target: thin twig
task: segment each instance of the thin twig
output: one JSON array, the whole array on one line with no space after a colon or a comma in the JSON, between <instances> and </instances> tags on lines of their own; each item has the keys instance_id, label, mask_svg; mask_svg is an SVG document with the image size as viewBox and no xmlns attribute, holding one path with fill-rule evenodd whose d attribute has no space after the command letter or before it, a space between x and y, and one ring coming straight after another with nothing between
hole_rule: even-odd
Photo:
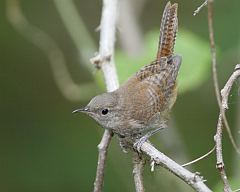
<instances>
[{"instance_id":1,"label":"thin twig","mask_svg":"<svg viewBox=\"0 0 240 192\"><path fill-rule=\"evenodd\" d=\"M193 15L196 16L204 6L206 6L209 0L206 0L194 11Z\"/></svg>"},{"instance_id":2,"label":"thin twig","mask_svg":"<svg viewBox=\"0 0 240 192\"><path fill-rule=\"evenodd\" d=\"M133 155L132 159L133 163L133 173L136 192L144 192L143 177L143 170L145 162L144 161L137 152L133 151Z\"/></svg>"},{"instance_id":3,"label":"thin twig","mask_svg":"<svg viewBox=\"0 0 240 192\"><path fill-rule=\"evenodd\" d=\"M194 161L191 161L182 165L184 167L188 166L197 162L207 157L208 156L215 150L216 146L216 144L210 151L198 158L193 160Z\"/></svg>"},{"instance_id":4,"label":"thin twig","mask_svg":"<svg viewBox=\"0 0 240 192\"><path fill-rule=\"evenodd\" d=\"M219 114L219 116L217 126L217 130L214 140L215 138L216 146L216 156L217 160L216 167L219 171L222 181L224 185L224 192L230 192L232 191L228 181L224 166L222 151L222 141L223 119L221 114Z\"/></svg>"},{"instance_id":5,"label":"thin twig","mask_svg":"<svg viewBox=\"0 0 240 192\"><path fill-rule=\"evenodd\" d=\"M104 172L106 159L109 143L110 145L111 137L112 137L110 132L109 131L105 131L103 135L102 139L98 146L98 150L99 152L97 168L95 180L94 185L94 192L101 192L103 187L104 177Z\"/></svg>"},{"instance_id":6,"label":"thin twig","mask_svg":"<svg viewBox=\"0 0 240 192\"><path fill-rule=\"evenodd\" d=\"M217 65L216 58L216 51L214 38L213 21L213 17L212 4L212 0L209 0L208 5L208 22L209 34L211 50L212 58L212 70L213 80L217 101L220 111L222 115L224 125L226 129L230 140L235 150L238 154L240 154L240 150L237 145L234 139L228 122L225 114L225 110L223 110L221 102L221 98L219 90L219 86L217 74L216 65Z\"/></svg>"},{"instance_id":7,"label":"thin twig","mask_svg":"<svg viewBox=\"0 0 240 192\"><path fill-rule=\"evenodd\" d=\"M108 92L116 90L119 86L116 70L114 62L114 50L115 38L116 26L118 10L117 11L118 5L118 0L103 0L102 14L101 18L100 29L100 41L99 54L95 57L91 59L91 62L97 66L102 68L105 80L106 87ZM111 133L109 130L105 130L105 131L100 144L98 146L99 152L96 176L94 184L94 192L101 192L103 187L104 174L104 170L106 161L107 149L109 145L111 138Z\"/></svg>"},{"instance_id":8,"label":"thin twig","mask_svg":"<svg viewBox=\"0 0 240 192\"><path fill-rule=\"evenodd\" d=\"M216 148L217 163L217 167L220 173L222 180L224 184L224 190L227 192L227 191L231 191L231 189L228 183L227 177L225 172L224 167L222 151L222 128L223 124L222 119L222 115L220 111L217 127L217 131L215 136ZM224 110L228 109L228 98L234 82L240 77L240 64L237 64L235 68L235 70L230 77L224 87L221 91L222 99L222 107Z\"/></svg>"},{"instance_id":9,"label":"thin twig","mask_svg":"<svg viewBox=\"0 0 240 192\"><path fill-rule=\"evenodd\" d=\"M141 147L141 151L143 152L151 158L151 160L154 160L156 164L157 164L165 168L181 179L198 192L211 192L211 191L205 184L201 176L199 176L199 173L193 173L184 168L168 157L159 151L149 143L147 142L145 142Z\"/></svg>"},{"instance_id":10,"label":"thin twig","mask_svg":"<svg viewBox=\"0 0 240 192\"><path fill-rule=\"evenodd\" d=\"M221 107L222 106L223 113L222 114L224 115L226 110L229 108L228 105L228 100L230 91L235 80L239 77L240 65L240 64L237 64L235 67L234 71L230 78L228 80L223 89L221 91L222 103ZM240 154L240 151L236 143L234 143L236 142L232 143L237 153ZM234 141L232 134L229 134L230 139Z\"/></svg>"},{"instance_id":11,"label":"thin twig","mask_svg":"<svg viewBox=\"0 0 240 192\"><path fill-rule=\"evenodd\" d=\"M208 21L209 35L211 51L212 59L212 71L214 87L217 100L219 107L221 106L221 99L219 91L220 90L219 87L217 72L216 65L217 65L216 58L216 50L214 37L213 22L213 18L212 3L213 2L209 1L208 6Z\"/></svg>"},{"instance_id":12,"label":"thin twig","mask_svg":"<svg viewBox=\"0 0 240 192\"><path fill-rule=\"evenodd\" d=\"M228 106L228 102L229 94L231 90L233 84L239 76L240 70L240 64L237 64L235 67L233 74L231 75L224 87L221 91L222 101L222 103L223 109L227 109L229 108Z\"/></svg>"},{"instance_id":13,"label":"thin twig","mask_svg":"<svg viewBox=\"0 0 240 192\"><path fill-rule=\"evenodd\" d=\"M222 134L223 120L226 120L225 122L227 122L227 120L223 118L224 114L221 103L221 99L219 91L219 87L217 75L216 66L216 51L214 37L213 24L213 20L212 1L208 1L208 22L209 34L211 50L212 58L212 70L213 80L217 102L219 106L220 112L217 125L217 129L215 137L216 147L216 153L217 161L216 166L220 173L220 175L224 185L224 191L227 192L232 191L229 184L224 167L223 157L222 152ZM229 127L227 128L226 126L227 130Z\"/></svg>"}]
</instances>

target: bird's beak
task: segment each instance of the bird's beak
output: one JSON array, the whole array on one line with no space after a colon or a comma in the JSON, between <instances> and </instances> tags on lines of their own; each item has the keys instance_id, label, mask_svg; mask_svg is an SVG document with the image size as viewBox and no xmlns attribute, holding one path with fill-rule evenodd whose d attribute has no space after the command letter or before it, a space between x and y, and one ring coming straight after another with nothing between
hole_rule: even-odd
<instances>
[{"instance_id":1,"label":"bird's beak","mask_svg":"<svg viewBox=\"0 0 240 192\"><path fill-rule=\"evenodd\" d=\"M72 113L76 113L81 112L85 113L90 111L88 107L83 107L85 108L80 108L73 111L72 112Z\"/></svg>"}]
</instances>

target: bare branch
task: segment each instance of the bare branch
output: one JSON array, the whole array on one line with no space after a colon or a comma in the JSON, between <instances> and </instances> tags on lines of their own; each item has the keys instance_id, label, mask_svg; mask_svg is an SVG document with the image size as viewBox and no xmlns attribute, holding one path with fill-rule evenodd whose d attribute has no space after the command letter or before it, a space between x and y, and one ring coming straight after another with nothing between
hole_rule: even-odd
<instances>
[{"instance_id":1,"label":"bare branch","mask_svg":"<svg viewBox=\"0 0 240 192\"><path fill-rule=\"evenodd\" d=\"M222 105L222 112L221 112L223 116L224 119L225 112L228 108L228 102L229 94L231 90L233 84L235 80L239 77L240 65L240 64L238 64L236 65L234 70L235 70L231 76L228 80L224 87L221 91L222 102L221 107ZM233 146L238 154L240 154L240 151L236 143L235 142L235 141L231 132L230 129L227 129L228 133L229 136L231 141L234 141L232 142Z\"/></svg>"},{"instance_id":2,"label":"bare branch","mask_svg":"<svg viewBox=\"0 0 240 192\"><path fill-rule=\"evenodd\" d=\"M214 138L216 143L216 156L217 160L216 167L219 171L222 181L224 185L224 192L230 192L232 191L229 184L225 170L224 165L222 151L222 131L223 127L222 116L220 112L217 125L217 130L216 134Z\"/></svg>"},{"instance_id":3,"label":"bare branch","mask_svg":"<svg viewBox=\"0 0 240 192\"><path fill-rule=\"evenodd\" d=\"M97 168L95 181L94 184L94 192L101 192L103 187L104 177L104 172L106 159L108 147L110 143L112 135L109 131L105 131L103 135L102 139L98 146L98 150L99 152Z\"/></svg>"},{"instance_id":4,"label":"bare branch","mask_svg":"<svg viewBox=\"0 0 240 192\"><path fill-rule=\"evenodd\" d=\"M209 36L211 49L212 59L212 70L213 80L217 102L219 106L220 112L217 125L217 129L215 137L216 147L216 153L217 161L216 166L220 173L220 175L224 185L224 191L227 192L232 191L229 184L224 167L223 157L222 152L222 136L223 120L225 123L225 125L227 125L227 121L226 117L225 120L223 117L225 114L222 108L221 101L221 97L220 97L218 80L217 76L216 65L216 51L214 38L213 23L213 18L212 3L213 2L209 1L208 6L208 20ZM225 128L230 130L230 128L226 126L227 127Z\"/></svg>"},{"instance_id":5,"label":"bare branch","mask_svg":"<svg viewBox=\"0 0 240 192\"><path fill-rule=\"evenodd\" d=\"M132 159L133 163L133 173L135 185L136 192L144 192L143 177L143 170L145 162L144 161L137 152L133 151L133 155Z\"/></svg>"},{"instance_id":6,"label":"bare branch","mask_svg":"<svg viewBox=\"0 0 240 192\"><path fill-rule=\"evenodd\" d=\"M99 54L97 55L93 58L91 59L91 63L100 65L104 74L105 82L107 87L107 91L110 92L116 90L119 86L116 70L114 62L114 54L115 34L116 28L117 12L117 8L118 0L104 0L103 3L103 8L101 22L100 27L101 31L100 36L100 43Z\"/></svg>"},{"instance_id":7,"label":"bare branch","mask_svg":"<svg viewBox=\"0 0 240 192\"><path fill-rule=\"evenodd\" d=\"M206 6L209 0L206 0L194 11L193 15L196 16L204 6Z\"/></svg>"},{"instance_id":8,"label":"bare branch","mask_svg":"<svg viewBox=\"0 0 240 192\"><path fill-rule=\"evenodd\" d=\"M222 138L223 120L221 110L220 112L217 127L217 131L215 137L216 147L217 165L217 169L219 170L222 180L224 184L224 190L227 191L231 191L231 189L228 183L227 177L224 169L224 165L222 151ZM237 64L235 68L235 70L228 80L224 87L221 91L222 99L222 107L225 113L226 108L227 110L228 108L228 100L229 94L234 82L240 77L240 64Z\"/></svg>"},{"instance_id":9,"label":"bare branch","mask_svg":"<svg viewBox=\"0 0 240 192\"><path fill-rule=\"evenodd\" d=\"M156 164L158 164L163 167L167 169L175 175L181 179L189 185L194 189L199 192L211 192L211 190L205 185L203 180L201 176L199 176L199 173L193 173L184 168L168 157L159 151L149 143L147 142L145 142L141 147L141 151L143 152L147 155L153 160L154 160Z\"/></svg>"},{"instance_id":10,"label":"bare branch","mask_svg":"<svg viewBox=\"0 0 240 192\"><path fill-rule=\"evenodd\" d=\"M208 5L208 21L209 35L211 51L212 59L212 70L213 80L215 91L216 96L219 107L221 106L221 99L219 91L220 90L219 87L217 72L216 65L217 65L216 58L216 52L214 36L213 23L213 15L212 6L212 2L209 2Z\"/></svg>"},{"instance_id":11,"label":"bare branch","mask_svg":"<svg viewBox=\"0 0 240 192\"><path fill-rule=\"evenodd\" d=\"M116 70L114 62L114 50L115 38L116 26L118 10L117 11L118 5L118 0L103 0L103 4L101 20L100 27L100 41L99 54L95 57L91 59L92 63L101 67L104 75L106 87L108 92L116 90L119 86ZM105 130L105 131L100 144L98 145L99 151L98 161L97 168L96 176L94 184L94 192L100 192L102 191L104 176L104 169L106 161L107 149L111 139L111 133L109 130Z\"/></svg>"},{"instance_id":12,"label":"bare branch","mask_svg":"<svg viewBox=\"0 0 240 192\"><path fill-rule=\"evenodd\" d=\"M228 122L226 117L225 112L222 107L221 101L221 97L219 91L219 86L217 74L216 65L217 65L216 58L216 51L214 38L213 21L212 1L213 0L209 0L208 5L208 22L209 34L211 50L212 58L212 70L213 80L215 91L216 96L218 105L222 115L224 125L228 133L229 138L236 152L240 154L240 151L234 139Z\"/></svg>"},{"instance_id":13,"label":"bare branch","mask_svg":"<svg viewBox=\"0 0 240 192\"><path fill-rule=\"evenodd\" d=\"M233 74L231 75L224 87L221 91L222 101L222 105L223 109L228 109L228 102L229 94L232 88L234 82L239 78L240 74L240 64L237 64L235 67Z\"/></svg>"}]
</instances>

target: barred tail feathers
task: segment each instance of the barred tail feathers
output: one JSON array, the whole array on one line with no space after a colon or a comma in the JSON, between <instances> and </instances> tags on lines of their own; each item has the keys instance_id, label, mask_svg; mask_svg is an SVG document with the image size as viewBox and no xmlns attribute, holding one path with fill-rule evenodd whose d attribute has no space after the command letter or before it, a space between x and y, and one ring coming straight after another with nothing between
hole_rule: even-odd
<instances>
[{"instance_id":1,"label":"barred tail feathers","mask_svg":"<svg viewBox=\"0 0 240 192\"><path fill-rule=\"evenodd\" d=\"M178 4L173 4L172 6L170 2L168 2L164 10L162 19L161 24L160 31L160 35L158 49L157 56L157 60L160 60L161 57L166 57L172 55L174 50L174 47L178 25L177 12Z\"/></svg>"}]
</instances>

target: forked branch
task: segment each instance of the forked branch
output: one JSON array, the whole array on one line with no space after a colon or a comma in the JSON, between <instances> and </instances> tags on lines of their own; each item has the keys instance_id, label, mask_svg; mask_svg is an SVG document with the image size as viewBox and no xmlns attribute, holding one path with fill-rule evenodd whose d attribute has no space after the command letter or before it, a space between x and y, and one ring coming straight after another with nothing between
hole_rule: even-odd
<instances>
[{"instance_id":1,"label":"forked branch","mask_svg":"<svg viewBox=\"0 0 240 192\"><path fill-rule=\"evenodd\" d=\"M239 153L239 150L233 138L227 119L225 114L225 110L228 108L227 104L229 92L230 92L232 85L232 84L239 75L235 72L239 71L239 65L236 66L235 71L221 92L221 96L220 97L219 88L216 66L217 62L216 61L216 51L214 37L213 22L213 18L212 1L208 1L208 20L209 36L211 49L212 59L212 70L213 80L216 96L220 111L217 125L217 129L215 137L216 147L216 155L217 159L216 166L219 171L222 180L224 185L224 192L231 192L232 190L229 184L225 170L224 165L222 149L222 135L223 125L225 125L227 131L230 139L236 151Z\"/></svg>"},{"instance_id":2,"label":"forked branch","mask_svg":"<svg viewBox=\"0 0 240 192\"><path fill-rule=\"evenodd\" d=\"M222 150L222 140L223 122L223 117L221 112L220 110L218 120L217 129L215 137L216 147L216 153L217 161L216 165L218 170L219 170L221 178L224 184L224 191L227 192L232 191L227 179L226 173L224 167L223 155ZM222 108L224 111L224 113L227 108L228 110L228 100L229 94L232 88L233 84L240 76L240 64L237 64L234 71L228 80L224 87L221 91L222 102L221 103Z\"/></svg>"}]
</instances>

